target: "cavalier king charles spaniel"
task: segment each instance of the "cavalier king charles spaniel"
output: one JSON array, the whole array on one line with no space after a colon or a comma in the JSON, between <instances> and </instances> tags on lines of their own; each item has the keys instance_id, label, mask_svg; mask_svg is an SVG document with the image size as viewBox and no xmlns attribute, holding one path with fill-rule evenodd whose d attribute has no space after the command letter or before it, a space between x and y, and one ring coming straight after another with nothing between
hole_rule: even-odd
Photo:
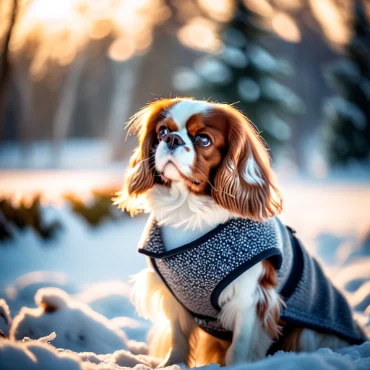
<instances>
[{"instance_id":1,"label":"cavalier king charles spaniel","mask_svg":"<svg viewBox=\"0 0 370 370\"><path fill-rule=\"evenodd\" d=\"M131 118L129 132L137 134L139 145L133 153L123 188L115 201L132 214L143 210L151 213L146 230L141 239L139 251L148 256L148 268L135 275L134 302L140 315L153 321L154 326L149 335L151 354L161 359L160 367L183 362L190 366L198 366L214 362L224 365L255 361L279 350L290 351L314 351L320 347L338 348L366 340L364 333L353 320L351 311L346 300L330 283L315 260L307 254L291 228L284 226L276 216L282 211L282 199L274 180L267 149L255 128L247 117L230 105L199 101L187 98L160 99L148 105Z\"/></svg>"}]
</instances>

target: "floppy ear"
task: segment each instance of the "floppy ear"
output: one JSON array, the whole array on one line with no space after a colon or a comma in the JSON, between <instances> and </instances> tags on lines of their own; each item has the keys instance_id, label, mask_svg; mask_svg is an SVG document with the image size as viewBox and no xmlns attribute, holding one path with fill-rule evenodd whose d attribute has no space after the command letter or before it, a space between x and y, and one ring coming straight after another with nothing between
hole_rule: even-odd
<instances>
[{"instance_id":1,"label":"floppy ear","mask_svg":"<svg viewBox=\"0 0 370 370\"><path fill-rule=\"evenodd\" d=\"M215 175L214 182L215 189L212 190L212 197L218 204L241 217L248 218L258 221L262 221L281 212L282 206L282 200L279 192L273 181L273 176L270 164L270 159L266 148L253 125L246 117L235 109L229 106L221 106L228 121L228 149L225 157Z\"/></svg>"},{"instance_id":2,"label":"floppy ear","mask_svg":"<svg viewBox=\"0 0 370 370\"><path fill-rule=\"evenodd\" d=\"M156 125L163 114L170 106L178 102L181 99L163 99L149 104L132 117L128 123L129 130L128 135L137 134L139 143L130 160L129 168L125 178L123 189L117 195L113 202L122 209L129 211L132 215L140 211L140 196L153 187L155 180L155 166L154 162L155 150L157 143Z\"/></svg>"}]
</instances>

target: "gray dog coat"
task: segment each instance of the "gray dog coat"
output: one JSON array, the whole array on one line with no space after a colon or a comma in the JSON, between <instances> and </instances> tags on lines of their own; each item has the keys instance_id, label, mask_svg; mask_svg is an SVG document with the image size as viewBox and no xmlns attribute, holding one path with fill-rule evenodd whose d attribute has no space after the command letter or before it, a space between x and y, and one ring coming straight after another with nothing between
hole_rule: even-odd
<instances>
[{"instance_id":1,"label":"gray dog coat","mask_svg":"<svg viewBox=\"0 0 370 370\"><path fill-rule=\"evenodd\" d=\"M316 260L308 254L290 228L285 227L277 217L272 218L265 222L257 222L249 219L235 218L224 223L192 242L172 250L166 252L161 236L161 230L155 219L151 216L139 247L139 252L150 257L152 265L174 296L190 313L202 329L217 337L228 340L232 340L232 332L225 330L221 325L217 317L221 309L218 302L220 294L227 286L244 272L262 260L269 259L278 271L278 292L285 302L286 307L282 309L281 318L287 325L310 328L317 331L336 335L352 344L362 344L366 339L354 321L350 307L343 295L330 283Z\"/></svg>"}]
</instances>

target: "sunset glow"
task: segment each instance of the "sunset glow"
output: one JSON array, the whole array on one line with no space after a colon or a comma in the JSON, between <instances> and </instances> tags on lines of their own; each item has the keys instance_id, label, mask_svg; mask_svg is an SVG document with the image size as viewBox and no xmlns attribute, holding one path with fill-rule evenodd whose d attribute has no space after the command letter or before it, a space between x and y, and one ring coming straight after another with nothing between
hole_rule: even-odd
<instances>
[{"instance_id":1,"label":"sunset glow","mask_svg":"<svg viewBox=\"0 0 370 370\"><path fill-rule=\"evenodd\" d=\"M296 43L301 41L301 34L298 26L295 21L291 16L284 12L277 12L272 19L272 26L275 33L283 39L289 42L294 42Z\"/></svg>"},{"instance_id":2,"label":"sunset glow","mask_svg":"<svg viewBox=\"0 0 370 370\"><path fill-rule=\"evenodd\" d=\"M179 30L178 35L181 42L185 45L191 48L211 52L217 51L220 46L220 42L218 38L217 39L216 28L214 24L208 20L200 17L193 19L186 25Z\"/></svg>"},{"instance_id":3,"label":"sunset glow","mask_svg":"<svg viewBox=\"0 0 370 370\"><path fill-rule=\"evenodd\" d=\"M335 1L331 0L310 0L309 2L313 13L320 25L323 32L329 41L331 41L333 45L343 45L350 39L350 23L349 21L352 13L352 3L349 1L343 1L341 7L338 7Z\"/></svg>"},{"instance_id":4,"label":"sunset glow","mask_svg":"<svg viewBox=\"0 0 370 370\"><path fill-rule=\"evenodd\" d=\"M33 77L40 78L47 72L49 62L54 61L63 66L71 63L77 54L81 52L90 39L100 40L110 35L115 39L108 49L108 56L116 61L125 61L138 53L140 54L148 48L152 41L151 33L155 25L167 19L171 13L161 0L141 0L137 1L111 0L100 1L90 0L35 0L21 13L18 25L10 46L13 53L17 54L29 50L31 59L30 72Z\"/></svg>"}]
</instances>

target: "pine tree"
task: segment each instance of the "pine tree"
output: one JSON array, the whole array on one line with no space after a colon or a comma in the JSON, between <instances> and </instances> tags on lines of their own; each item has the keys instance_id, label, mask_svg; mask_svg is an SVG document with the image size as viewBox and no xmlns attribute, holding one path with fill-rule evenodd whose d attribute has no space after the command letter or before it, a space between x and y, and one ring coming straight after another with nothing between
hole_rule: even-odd
<instances>
[{"instance_id":1,"label":"pine tree","mask_svg":"<svg viewBox=\"0 0 370 370\"><path fill-rule=\"evenodd\" d=\"M361 1L356 1L353 20L353 34L350 41L346 47L346 58L336 62L329 68L326 75L329 82L338 92L339 96L329 99L324 106L324 111L327 124L325 128L329 162L333 165L344 164L354 160L361 161L370 160L370 26Z\"/></svg>"},{"instance_id":2,"label":"pine tree","mask_svg":"<svg viewBox=\"0 0 370 370\"><path fill-rule=\"evenodd\" d=\"M238 1L236 6L235 13L230 22L226 24L221 34L222 47L220 52L215 55L209 55L199 58L194 65L194 71L201 76L201 82L196 91L190 91L193 95L210 98L210 100L228 103L236 103L236 107L242 111L256 126L266 141L270 148L274 151L287 142L291 135L291 127L285 119L292 115L299 114L304 107L300 99L287 87L278 82L279 79L290 74L293 70L287 61L278 60L262 46L263 40L271 36L271 32L263 24L263 18L246 7L242 1Z\"/></svg>"}]
</instances>

